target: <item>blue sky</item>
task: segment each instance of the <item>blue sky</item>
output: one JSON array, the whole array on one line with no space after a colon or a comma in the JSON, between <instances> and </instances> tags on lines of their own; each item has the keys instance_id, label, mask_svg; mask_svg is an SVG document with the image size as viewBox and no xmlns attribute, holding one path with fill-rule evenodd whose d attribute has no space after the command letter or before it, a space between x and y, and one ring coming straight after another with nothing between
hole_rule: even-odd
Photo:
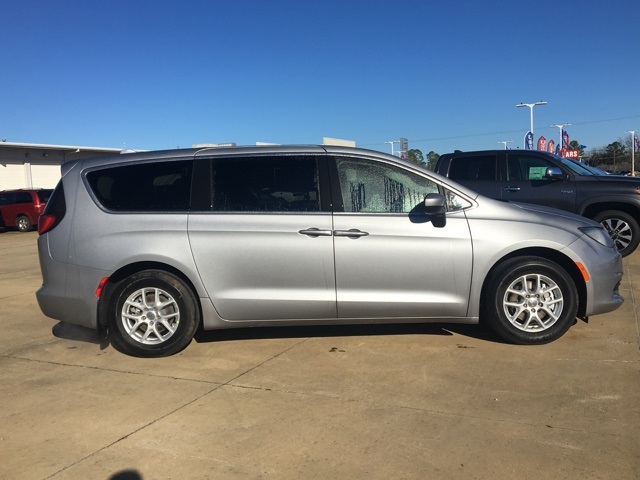
<instances>
[{"instance_id":1,"label":"blue sky","mask_svg":"<svg viewBox=\"0 0 640 480\"><path fill-rule=\"evenodd\" d=\"M502 148L500 140L513 140L512 148L520 147L529 125L529 108L515 108L516 103L549 102L534 109L535 135L559 140L558 129L551 124L567 123L570 136L591 149L629 136L625 130L640 129L640 9L636 0L502 1L321 1L136 1L4 1L0 44L2 48L0 84L0 136L8 141L142 149L183 148L206 142L320 144L323 136L355 140L358 146L384 151L391 149L383 142L408 137L410 148L443 153L454 150Z\"/></svg>"}]
</instances>

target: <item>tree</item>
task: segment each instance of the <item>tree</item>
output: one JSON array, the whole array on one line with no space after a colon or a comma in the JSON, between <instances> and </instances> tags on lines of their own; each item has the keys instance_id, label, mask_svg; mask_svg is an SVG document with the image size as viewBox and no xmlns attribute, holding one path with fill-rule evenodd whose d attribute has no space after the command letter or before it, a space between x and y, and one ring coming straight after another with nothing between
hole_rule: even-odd
<instances>
[{"instance_id":1,"label":"tree","mask_svg":"<svg viewBox=\"0 0 640 480\"><path fill-rule=\"evenodd\" d=\"M579 156L582 157L584 156L584 151L581 147L580 143L579 142L575 140L571 140L569 144L569 148L573 150L578 150L579 152Z\"/></svg>"},{"instance_id":2,"label":"tree","mask_svg":"<svg viewBox=\"0 0 640 480\"><path fill-rule=\"evenodd\" d=\"M626 145L619 141L615 141L605 147L606 152L613 157L614 156L621 159L627 154L626 150Z\"/></svg>"},{"instance_id":3,"label":"tree","mask_svg":"<svg viewBox=\"0 0 640 480\"><path fill-rule=\"evenodd\" d=\"M407 160L414 163L421 165L425 165L424 158L422 151L418 149L410 149L407 153Z\"/></svg>"},{"instance_id":4,"label":"tree","mask_svg":"<svg viewBox=\"0 0 640 480\"><path fill-rule=\"evenodd\" d=\"M587 153L587 163L609 171L620 171L631 170L630 162L631 158L630 147L630 139L620 139L602 148L594 148Z\"/></svg>"},{"instance_id":5,"label":"tree","mask_svg":"<svg viewBox=\"0 0 640 480\"><path fill-rule=\"evenodd\" d=\"M435 166L440 156L439 154L433 151L430 151L427 155L427 160L426 165L428 169L433 170L435 169Z\"/></svg>"}]
</instances>

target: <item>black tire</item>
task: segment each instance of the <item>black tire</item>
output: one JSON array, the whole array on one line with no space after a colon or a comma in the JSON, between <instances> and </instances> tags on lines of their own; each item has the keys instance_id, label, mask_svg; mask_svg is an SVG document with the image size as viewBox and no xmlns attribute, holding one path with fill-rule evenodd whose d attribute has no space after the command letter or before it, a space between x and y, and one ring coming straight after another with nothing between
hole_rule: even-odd
<instances>
[{"instance_id":1,"label":"black tire","mask_svg":"<svg viewBox=\"0 0 640 480\"><path fill-rule=\"evenodd\" d=\"M28 232L32 230L33 226L31 222L28 217L24 215L21 215L16 218L16 226L20 232Z\"/></svg>"},{"instance_id":2,"label":"black tire","mask_svg":"<svg viewBox=\"0 0 640 480\"><path fill-rule=\"evenodd\" d=\"M115 285L109 299L108 310L108 318L111 344L118 350L129 355L140 357L159 357L172 355L184 349L191 341L200 321L196 299L191 289L177 276L161 270L146 270L127 277Z\"/></svg>"},{"instance_id":3,"label":"black tire","mask_svg":"<svg viewBox=\"0 0 640 480\"><path fill-rule=\"evenodd\" d=\"M593 219L601 224L607 231L614 241L616 247L623 257L627 256L635 250L640 242L640 226L634 217L624 212L615 210L610 210L601 212L595 215Z\"/></svg>"},{"instance_id":4,"label":"black tire","mask_svg":"<svg viewBox=\"0 0 640 480\"><path fill-rule=\"evenodd\" d=\"M544 258L531 256L510 259L497 267L488 278L483 306L481 315L494 332L503 339L511 343L524 345L543 344L558 339L575 323L578 305L578 296L576 287L571 277L561 266Z\"/></svg>"}]
</instances>

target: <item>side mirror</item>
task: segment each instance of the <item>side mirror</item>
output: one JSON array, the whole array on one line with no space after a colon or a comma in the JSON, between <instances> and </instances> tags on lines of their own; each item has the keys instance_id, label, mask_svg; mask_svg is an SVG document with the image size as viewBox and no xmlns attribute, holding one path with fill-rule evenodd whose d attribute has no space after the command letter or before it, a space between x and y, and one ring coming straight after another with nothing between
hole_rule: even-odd
<instances>
[{"instance_id":1,"label":"side mirror","mask_svg":"<svg viewBox=\"0 0 640 480\"><path fill-rule=\"evenodd\" d=\"M566 178L565 174L564 174L560 168L556 167L548 167L546 170L545 174L545 178L553 180L562 180Z\"/></svg>"},{"instance_id":2,"label":"side mirror","mask_svg":"<svg viewBox=\"0 0 640 480\"><path fill-rule=\"evenodd\" d=\"M430 193L425 196L424 202L425 212L431 215L443 215L445 212L445 198L443 195L435 193Z\"/></svg>"},{"instance_id":3,"label":"side mirror","mask_svg":"<svg viewBox=\"0 0 640 480\"><path fill-rule=\"evenodd\" d=\"M443 195L436 193L430 193L425 196L424 203L424 212L432 217L432 224L436 227L444 227L446 223L445 197Z\"/></svg>"}]
</instances>

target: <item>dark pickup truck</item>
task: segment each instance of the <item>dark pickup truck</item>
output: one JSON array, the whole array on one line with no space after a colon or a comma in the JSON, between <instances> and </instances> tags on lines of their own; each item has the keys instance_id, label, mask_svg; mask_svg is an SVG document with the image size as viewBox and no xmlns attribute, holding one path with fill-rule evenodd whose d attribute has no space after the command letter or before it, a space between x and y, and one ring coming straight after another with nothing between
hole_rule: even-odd
<instances>
[{"instance_id":1,"label":"dark pickup truck","mask_svg":"<svg viewBox=\"0 0 640 480\"><path fill-rule=\"evenodd\" d=\"M611 236L621 254L625 257L635 250L640 241L640 178L606 175L597 175L577 162L542 151L496 150L492 151L456 152L442 155L436 164L435 171L488 197L510 201L538 204L561 209L579 214L601 223Z\"/></svg>"}]
</instances>

